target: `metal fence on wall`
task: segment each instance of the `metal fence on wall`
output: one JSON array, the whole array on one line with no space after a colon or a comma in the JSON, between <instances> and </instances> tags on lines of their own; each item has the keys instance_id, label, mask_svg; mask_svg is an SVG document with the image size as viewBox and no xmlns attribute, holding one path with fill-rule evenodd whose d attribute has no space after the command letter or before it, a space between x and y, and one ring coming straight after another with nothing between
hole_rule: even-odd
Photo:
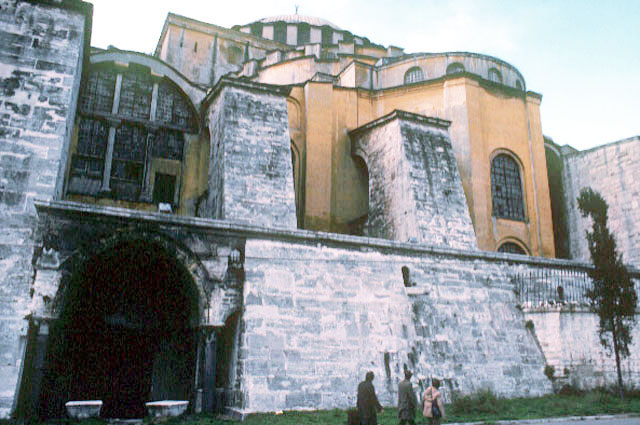
<instances>
[{"instance_id":1,"label":"metal fence on wall","mask_svg":"<svg viewBox=\"0 0 640 425\"><path fill-rule=\"evenodd\" d=\"M514 278L514 288L519 305L534 307L546 304L554 304L563 303L579 305L588 305L590 302L586 295L587 289L591 287L591 281L585 270L576 268L565 268L561 269L538 269L516 275Z\"/></svg>"}]
</instances>

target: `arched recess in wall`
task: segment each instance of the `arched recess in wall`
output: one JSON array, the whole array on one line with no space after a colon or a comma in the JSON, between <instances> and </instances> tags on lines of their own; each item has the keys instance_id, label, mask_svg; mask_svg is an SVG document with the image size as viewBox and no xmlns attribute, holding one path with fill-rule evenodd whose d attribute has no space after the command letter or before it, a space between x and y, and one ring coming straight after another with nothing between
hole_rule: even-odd
<instances>
[{"instance_id":1,"label":"arched recess in wall","mask_svg":"<svg viewBox=\"0 0 640 425\"><path fill-rule=\"evenodd\" d=\"M565 202L565 193L563 181L563 162L561 153L555 146L551 140L545 138L545 152L547 167L548 182L550 195L552 218L556 258L570 258L569 247L569 232L567 222L567 214Z\"/></svg>"},{"instance_id":2,"label":"arched recess in wall","mask_svg":"<svg viewBox=\"0 0 640 425\"><path fill-rule=\"evenodd\" d=\"M303 228L303 220L304 216L302 200L303 196L301 191L303 186L301 176L301 158L300 151L292 138L290 141L291 159L292 167L296 209L297 225L298 228Z\"/></svg>"},{"instance_id":3,"label":"arched recess in wall","mask_svg":"<svg viewBox=\"0 0 640 425\"><path fill-rule=\"evenodd\" d=\"M363 199L359 214L347 223L348 225L348 234L357 235L361 236L366 234L366 223L368 218L369 208L369 173L367 163L363 156L357 154L352 156L356 172L356 186L363 195L362 199Z\"/></svg>"},{"instance_id":4,"label":"arched recess in wall","mask_svg":"<svg viewBox=\"0 0 640 425\"><path fill-rule=\"evenodd\" d=\"M455 62L448 65L446 70L446 74L449 75L465 72L465 68L463 64L459 62Z\"/></svg>"},{"instance_id":5,"label":"arched recess in wall","mask_svg":"<svg viewBox=\"0 0 640 425\"><path fill-rule=\"evenodd\" d=\"M106 417L139 417L144 414L144 402L150 399L191 399L195 394L196 355L198 347L198 331L211 287L206 270L196 256L187 247L170 237L155 231L126 228L105 239L100 239L74 252L61 266L63 277L56 295L52 312L58 320L50 321L48 340L40 366L30 365L43 371L41 385L28 378L22 379L20 394L34 400L21 400L24 405L36 404L42 417L64 416L64 401L88 398L103 400L102 415ZM25 373L33 375L34 371L25 369Z\"/></svg>"},{"instance_id":6,"label":"arched recess in wall","mask_svg":"<svg viewBox=\"0 0 640 425\"><path fill-rule=\"evenodd\" d=\"M499 243L497 251L503 253L507 253L525 255L530 255L528 250L525 244L518 240L514 238L506 238Z\"/></svg>"},{"instance_id":7,"label":"arched recess in wall","mask_svg":"<svg viewBox=\"0 0 640 425\"><path fill-rule=\"evenodd\" d=\"M92 64L87 77L82 84L77 116L77 137L72 145L66 188L67 195L86 195L103 198L175 206L179 205L182 169L188 135L199 134L198 114L188 95L184 91L185 81L180 81L182 77L162 63L144 56L127 53L109 52L92 59ZM174 76L176 80L169 78L167 74Z\"/></svg>"},{"instance_id":8,"label":"arched recess in wall","mask_svg":"<svg viewBox=\"0 0 640 425\"><path fill-rule=\"evenodd\" d=\"M425 80L424 79L424 74L422 70L419 66L415 66L407 70L407 71L404 76L404 84L409 84L417 82Z\"/></svg>"},{"instance_id":9,"label":"arched recess in wall","mask_svg":"<svg viewBox=\"0 0 640 425\"><path fill-rule=\"evenodd\" d=\"M518 221L526 221L524 189L523 169L522 164L518 157L512 152L500 149L492 154L490 171L491 179L492 216L499 218L508 219Z\"/></svg>"}]
</instances>

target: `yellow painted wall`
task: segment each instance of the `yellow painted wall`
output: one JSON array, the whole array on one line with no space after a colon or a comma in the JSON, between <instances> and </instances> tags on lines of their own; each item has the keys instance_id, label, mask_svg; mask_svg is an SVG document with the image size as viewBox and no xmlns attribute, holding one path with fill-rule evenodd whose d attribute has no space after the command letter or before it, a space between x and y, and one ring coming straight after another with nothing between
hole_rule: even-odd
<instances>
[{"instance_id":1,"label":"yellow painted wall","mask_svg":"<svg viewBox=\"0 0 640 425\"><path fill-rule=\"evenodd\" d=\"M552 228L544 149L539 113L539 97L500 88L465 76L453 77L375 92L350 88L334 87L327 83L309 83L291 93L300 104L304 103L306 156L301 175L305 176L305 228L348 233L348 223L366 213L368 197L367 187L352 156L348 132L396 109L452 120L450 134L480 249L495 250L504 241L518 241L531 255L554 257ZM516 221L493 217L490 168L491 159L500 152L507 152L515 157L521 165L526 221Z\"/></svg>"}]
</instances>

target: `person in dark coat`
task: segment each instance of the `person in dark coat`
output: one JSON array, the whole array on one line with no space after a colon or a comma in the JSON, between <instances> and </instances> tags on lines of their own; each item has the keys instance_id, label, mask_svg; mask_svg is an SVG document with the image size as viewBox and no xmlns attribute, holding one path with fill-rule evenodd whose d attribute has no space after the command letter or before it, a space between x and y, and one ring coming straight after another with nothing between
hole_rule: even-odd
<instances>
[{"instance_id":1,"label":"person in dark coat","mask_svg":"<svg viewBox=\"0 0 640 425\"><path fill-rule=\"evenodd\" d=\"M374 373L370 371L366 373L365 380L358 385L357 398L357 407L361 425L377 425L377 413L382 411L383 409L378 400L372 382L374 378Z\"/></svg>"},{"instance_id":2,"label":"person in dark coat","mask_svg":"<svg viewBox=\"0 0 640 425\"><path fill-rule=\"evenodd\" d=\"M412 387L410 380L412 376L412 372L408 370L404 371L405 379L400 382L398 386L398 416L400 420L399 425L415 425L415 413L417 405L417 399Z\"/></svg>"}]
</instances>

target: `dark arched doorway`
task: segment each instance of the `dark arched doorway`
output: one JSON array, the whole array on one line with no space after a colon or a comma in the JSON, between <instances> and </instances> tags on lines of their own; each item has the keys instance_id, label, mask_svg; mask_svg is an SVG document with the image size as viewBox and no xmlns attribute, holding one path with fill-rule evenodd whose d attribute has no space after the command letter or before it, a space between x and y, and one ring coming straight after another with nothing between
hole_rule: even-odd
<instances>
[{"instance_id":1,"label":"dark arched doorway","mask_svg":"<svg viewBox=\"0 0 640 425\"><path fill-rule=\"evenodd\" d=\"M86 261L83 268L72 273L60 318L54 326L49 339L40 407L42 416L61 416L64 412L64 403L69 400L103 399L102 417L130 418L146 416L144 403L152 400L173 399L192 400L195 371L197 342L195 327L198 321L198 294L194 283L187 270L161 244L139 240L123 242Z\"/></svg>"}]
</instances>

